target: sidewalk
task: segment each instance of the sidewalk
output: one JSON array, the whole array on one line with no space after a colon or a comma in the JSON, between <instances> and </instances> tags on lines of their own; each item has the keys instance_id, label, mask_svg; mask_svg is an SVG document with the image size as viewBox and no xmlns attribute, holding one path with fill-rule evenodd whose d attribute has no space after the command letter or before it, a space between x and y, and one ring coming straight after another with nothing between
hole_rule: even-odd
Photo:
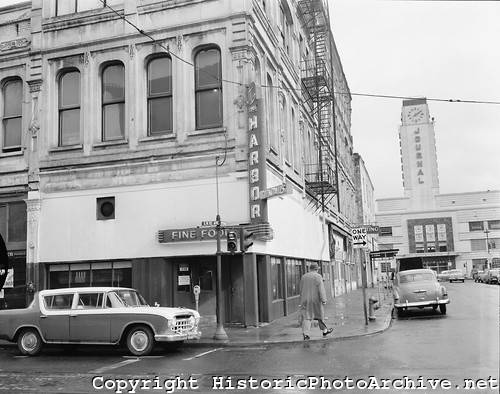
<instances>
[{"instance_id":1,"label":"sidewalk","mask_svg":"<svg viewBox=\"0 0 500 394\"><path fill-rule=\"evenodd\" d=\"M380 299L380 306L375 312L376 321L370 321L366 326L363 308L362 290L358 289L336 297L325 306L325 323L335 331L324 339L316 323L312 328L310 341L340 340L378 333L387 329L391 324L392 298L382 287L378 293L377 288L367 288L367 309L369 296ZM201 326L202 336L200 340L187 342L184 346L198 347L203 346L225 347L232 346L254 346L266 344L299 343L303 342L301 329L298 323L298 313L295 312L287 316L277 319L270 323L263 323L258 327L243 327L225 326L225 330L229 340L213 340L217 324L213 323ZM7 346L17 346L13 343L0 340L0 348Z\"/></svg>"},{"instance_id":2,"label":"sidewalk","mask_svg":"<svg viewBox=\"0 0 500 394\"><path fill-rule=\"evenodd\" d=\"M370 321L366 326L363 308L362 290L360 289L336 297L325 306L325 323L334 329L333 333L324 339L317 325L311 329L311 341L338 340L373 334L384 331L391 325L392 298L386 291L384 300L384 290L380 288L380 307L375 311L376 321ZM295 312L287 316L277 319L270 323L264 323L259 327L239 327L225 326L225 330L229 339L225 341L213 340L216 324L201 326L202 338L198 341L184 344L188 346L253 346L251 345L303 342L301 329L298 323L298 313ZM367 288L367 299L371 296L378 300L379 296L377 289Z\"/></svg>"}]
</instances>

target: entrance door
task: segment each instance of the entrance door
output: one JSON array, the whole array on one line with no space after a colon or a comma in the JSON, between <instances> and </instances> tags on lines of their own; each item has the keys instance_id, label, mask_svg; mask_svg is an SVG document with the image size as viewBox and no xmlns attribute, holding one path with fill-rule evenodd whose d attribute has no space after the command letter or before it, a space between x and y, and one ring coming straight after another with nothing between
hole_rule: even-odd
<instances>
[{"instance_id":1,"label":"entrance door","mask_svg":"<svg viewBox=\"0 0 500 394\"><path fill-rule=\"evenodd\" d=\"M230 275L229 284L230 288L229 307L229 312L228 321L231 323L244 323L244 285L243 270L242 257L238 256L238 258L233 258L228 265Z\"/></svg>"},{"instance_id":2,"label":"entrance door","mask_svg":"<svg viewBox=\"0 0 500 394\"><path fill-rule=\"evenodd\" d=\"M198 310L202 318L215 319L216 311L216 263L215 258L197 258L196 261L188 259L178 261L175 265L175 296L174 300L175 306L183 306L194 309L195 307L195 300L193 292L193 286L200 285L200 290Z\"/></svg>"}]
</instances>

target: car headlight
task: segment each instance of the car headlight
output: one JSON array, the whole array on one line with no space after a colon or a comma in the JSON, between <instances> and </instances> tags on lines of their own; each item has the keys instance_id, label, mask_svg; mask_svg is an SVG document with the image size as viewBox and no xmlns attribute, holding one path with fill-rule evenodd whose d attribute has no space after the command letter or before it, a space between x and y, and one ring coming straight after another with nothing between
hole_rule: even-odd
<instances>
[{"instance_id":1,"label":"car headlight","mask_svg":"<svg viewBox=\"0 0 500 394\"><path fill-rule=\"evenodd\" d=\"M447 291L445 287L443 285L441 288L441 292L443 296L447 296Z\"/></svg>"},{"instance_id":2,"label":"car headlight","mask_svg":"<svg viewBox=\"0 0 500 394\"><path fill-rule=\"evenodd\" d=\"M167 326L171 331L175 326L175 319L167 319Z\"/></svg>"},{"instance_id":3,"label":"car headlight","mask_svg":"<svg viewBox=\"0 0 500 394\"><path fill-rule=\"evenodd\" d=\"M194 327L196 323L195 317L194 316L190 316L189 321L189 325L192 327Z\"/></svg>"}]
</instances>

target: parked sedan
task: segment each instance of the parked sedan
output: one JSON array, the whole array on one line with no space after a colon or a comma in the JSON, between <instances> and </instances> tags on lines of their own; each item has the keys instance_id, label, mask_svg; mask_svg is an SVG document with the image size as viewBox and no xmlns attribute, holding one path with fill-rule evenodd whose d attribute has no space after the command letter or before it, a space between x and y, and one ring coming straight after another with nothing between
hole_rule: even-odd
<instances>
[{"instance_id":1,"label":"parked sedan","mask_svg":"<svg viewBox=\"0 0 500 394\"><path fill-rule=\"evenodd\" d=\"M489 270L487 269L478 274L478 279L477 281L482 283L486 283L487 280L489 275Z\"/></svg>"},{"instance_id":2,"label":"parked sedan","mask_svg":"<svg viewBox=\"0 0 500 394\"><path fill-rule=\"evenodd\" d=\"M35 293L34 300L27 309L0 310L0 338L16 342L22 354L33 356L40 352L44 344L108 344L112 345L125 344L132 355L141 356L149 354L156 342L167 342L175 345L189 339L199 339L201 334L198 328L200 316L197 311L182 308L154 307L149 306L137 291L129 288L107 287L87 287L45 290Z\"/></svg>"},{"instance_id":3,"label":"parked sedan","mask_svg":"<svg viewBox=\"0 0 500 394\"><path fill-rule=\"evenodd\" d=\"M454 270L450 270L448 275L448 279L450 283L454 281L461 281L463 284L465 281L465 277L462 271L458 269L452 269Z\"/></svg>"},{"instance_id":4,"label":"parked sedan","mask_svg":"<svg viewBox=\"0 0 500 394\"><path fill-rule=\"evenodd\" d=\"M487 275L485 278L485 283L492 284L500 284L499 282L500 272L500 268L495 268L487 270Z\"/></svg>"},{"instance_id":5,"label":"parked sedan","mask_svg":"<svg viewBox=\"0 0 500 394\"><path fill-rule=\"evenodd\" d=\"M472 278L474 281L475 282L479 282L480 280L480 275L484 273L484 270L474 270L470 273L472 273Z\"/></svg>"},{"instance_id":6,"label":"parked sedan","mask_svg":"<svg viewBox=\"0 0 500 394\"><path fill-rule=\"evenodd\" d=\"M438 281L448 281L450 276L450 272L449 270L445 270L437 274L437 277Z\"/></svg>"},{"instance_id":7,"label":"parked sedan","mask_svg":"<svg viewBox=\"0 0 500 394\"><path fill-rule=\"evenodd\" d=\"M446 315L446 306L450 301L445 287L438 283L435 273L429 269L415 269L399 272L395 277L393 294L394 298L394 306L398 315L410 308L418 308L431 307L435 310L439 307L441 313Z\"/></svg>"}]
</instances>

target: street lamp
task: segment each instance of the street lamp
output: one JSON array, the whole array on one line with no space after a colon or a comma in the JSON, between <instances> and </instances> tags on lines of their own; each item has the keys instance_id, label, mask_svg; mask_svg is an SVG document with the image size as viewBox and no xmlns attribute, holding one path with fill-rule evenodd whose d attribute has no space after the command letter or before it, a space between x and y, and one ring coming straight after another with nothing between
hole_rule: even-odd
<instances>
[{"instance_id":1,"label":"street lamp","mask_svg":"<svg viewBox=\"0 0 500 394\"><path fill-rule=\"evenodd\" d=\"M487 254L488 252L487 261L487 267L485 268L489 269L490 267L490 252L489 235L490 231L487 229L485 229L484 232L486 234L487 248Z\"/></svg>"}]
</instances>

